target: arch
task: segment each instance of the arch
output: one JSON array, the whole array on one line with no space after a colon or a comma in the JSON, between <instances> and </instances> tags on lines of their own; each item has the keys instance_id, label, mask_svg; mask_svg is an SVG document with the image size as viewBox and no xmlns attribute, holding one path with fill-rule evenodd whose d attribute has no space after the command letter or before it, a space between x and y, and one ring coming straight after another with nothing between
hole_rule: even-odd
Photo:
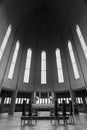
<instances>
[{"instance_id":1,"label":"arch","mask_svg":"<svg viewBox=\"0 0 87 130\"><path fill-rule=\"evenodd\" d=\"M30 82L29 81L30 73L31 61L32 55L32 51L30 47L27 51L26 63L25 67L24 78L23 82L26 83Z\"/></svg>"},{"instance_id":2,"label":"arch","mask_svg":"<svg viewBox=\"0 0 87 130\"><path fill-rule=\"evenodd\" d=\"M71 60L74 73L75 79L79 79L80 77L78 69L76 62L76 61L73 50L72 45L70 39L68 42L68 46L70 57Z\"/></svg>"},{"instance_id":3,"label":"arch","mask_svg":"<svg viewBox=\"0 0 87 130\"><path fill-rule=\"evenodd\" d=\"M46 53L47 52L43 51L41 53L41 84L46 84Z\"/></svg>"},{"instance_id":4,"label":"arch","mask_svg":"<svg viewBox=\"0 0 87 130\"><path fill-rule=\"evenodd\" d=\"M60 51L60 49L58 47L55 52L56 52L56 57L57 69L58 77L58 81L59 83L63 83L64 81L63 71L61 58Z\"/></svg>"}]
</instances>

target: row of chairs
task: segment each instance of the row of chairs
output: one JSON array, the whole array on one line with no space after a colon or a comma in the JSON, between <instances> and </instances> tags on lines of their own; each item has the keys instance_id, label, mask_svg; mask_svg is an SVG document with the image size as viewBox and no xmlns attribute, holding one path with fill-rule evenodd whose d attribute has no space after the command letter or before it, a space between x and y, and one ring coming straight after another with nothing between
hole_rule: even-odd
<instances>
[{"instance_id":1,"label":"row of chairs","mask_svg":"<svg viewBox=\"0 0 87 130\"><path fill-rule=\"evenodd\" d=\"M75 124L75 122L74 115L70 115L70 113L66 114L66 115L65 117L62 113L58 113L56 117L54 112L53 114L52 110L51 112L50 110L50 117L51 123L52 125L54 121L55 125L61 125L61 122L62 120L64 125L71 124ZM30 117L29 114L27 115L22 116L21 119L21 124L25 125L27 120L27 124L32 125L34 122L35 126L37 124L38 116L38 112L32 112L32 114Z\"/></svg>"},{"instance_id":2,"label":"row of chairs","mask_svg":"<svg viewBox=\"0 0 87 130\"><path fill-rule=\"evenodd\" d=\"M62 113L58 113L56 117L53 112L52 114L51 112L51 123L52 125L53 121L55 121L55 125L61 125L62 124L61 121L62 121L64 125L73 124L75 124L75 120L74 115L70 115L70 113L66 114L66 115L65 117Z\"/></svg>"},{"instance_id":3,"label":"row of chairs","mask_svg":"<svg viewBox=\"0 0 87 130\"><path fill-rule=\"evenodd\" d=\"M62 113L60 113L58 106L56 99L55 102L53 103L55 103L54 107L55 108L50 110L50 115L51 123L52 123L54 119L55 123L56 124L60 125L61 123L61 119L64 123L64 125L69 124L67 123L71 124L75 124L74 114L73 113L72 106L72 102L70 102L70 109L69 113L66 112L66 108L65 101L63 101L62 108ZM26 119L27 121L27 122L29 125L32 124L33 120L35 120L35 124L37 124L38 116L38 111L36 111L32 110L32 105L30 101L29 105L28 114L26 114L25 110L25 106L26 106L24 101L23 106L23 108L21 120L21 124L25 124Z\"/></svg>"},{"instance_id":4,"label":"row of chairs","mask_svg":"<svg viewBox=\"0 0 87 130\"><path fill-rule=\"evenodd\" d=\"M36 113L32 113L32 115L31 116L27 115L25 115L21 117L21 126L22 124L25 125L26 123L27 120L27 124L32 125L33 120L35 123L34 123L36 126L37 122L38 116Z\"/></svg>"},{"instance_id":5,"label":"row of chairs","mask_svg":"<svg viewBox=\"0 0 87 130\"><path fill-rule=\"evenodd\" d=\"M58 107L57 100L55 100L55 107L53 108L55 108L53 112L51 111L50 115L54 118L51 118L51 124L53 119L55 120L55 124L56 124L60 125L61 123L60 124L61 120L65 123L63 123L64 125L71 124L75 124L75 120L73 111L72 107L72 103L70 100L69 107L69 112L67 113L66 109L66 105L64 99L63 101L62 108L62 112L60 112Z\"/></svg>"},{"instance_id":6,"label":"row of chairs","mask_svg":"<svg viewBox=\"0 0 87 130\"><path fill-rule=\"evenodd\" d=\"M30 99L29 104L28 113L26 115L26 101L23 101L23 107L22 111L21 124L22 124L26 125L25 124L26 119L28 122L26 122L30 125L31 125L33 120L35 120L35 124L37 124L37 121L38 115L36 111L32 111L32 104Z\"/></svg>"}]
</instances>

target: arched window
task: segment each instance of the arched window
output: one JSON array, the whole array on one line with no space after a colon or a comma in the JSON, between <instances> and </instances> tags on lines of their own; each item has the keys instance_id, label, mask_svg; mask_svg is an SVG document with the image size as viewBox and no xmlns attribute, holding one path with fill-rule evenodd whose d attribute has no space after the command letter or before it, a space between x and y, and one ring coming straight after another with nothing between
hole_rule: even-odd
<instances>
[{"instance_id":1,"label":"arched window","mask_svg":"<svg viewBox=\"0 0 87 130\"><path fill-rule=\"evenodd\" d=\"M75 58L72 46L71 41L68 41L68 47L71 60L74 73L75 79L76 79L80 78L79 74L78 69Z\"/></svg>"},{"instance_id":2,"label":"arched window","mask_svg":"<svg viewBox=\"0 0 87 130\"><path fill-rule=\"evenodd\" d=\"M57 66L58 78L59 83L63 83L64 81L64 79L63 72L61 59L60 51L57 47L56 52L56 58Z\"/></svg>"},{"instance_id":3,"label":"arched window","mask_svg":"<svg viewBox=\"0 0 87 130\"><path fill-rule=\"evenodd\" d=\"M44 51L42 51L41 56L41 84L46 84L46 52Z\"/></svg>"},{"instance_id":4,"label":"arched window","mask_svg":"<svg viewBox=\"0 0 87 130\"><path fill-rule=\"evenodd\" d=\"M4 38L0 48L0 62L2 58L4 52L9 38L11 31L11 25L9 25Z\"/></svg>"},{"instance_id":5,"label":"arched window","mask_svg":"<svg viewBox=\"0 0 87 130\"><path fill-rule=\"evenodd\" d=\"M76 25L76 31L80 41L84 54L87 60L87 46L84 39L81 31L79 25Z\"/></svg>"},{"instance_id":6,"label":"arched window","mask_svg":"<svg viewBox=\"0 0 87 130\"><path fill-rule=\"evenodd\" d=\"M25 68L24 79L24 83L28 83L29 81L30 72L31 60L32 54L32 50L29 48L27 52L27 55Z\"/></svg>"},{"instance_id":7,"label":"arched window","mask_svg":"<svg viewBox=\"0 0 87 130\"><path fill-rule=\"evenodd\" d=\"M16 62L19 49L20 44L18 40L16 43L16 44L13 56L12 61L9 72L8 77L10 79L14 78L13 77L15 66Z\"/></svg>"}]
</instances>

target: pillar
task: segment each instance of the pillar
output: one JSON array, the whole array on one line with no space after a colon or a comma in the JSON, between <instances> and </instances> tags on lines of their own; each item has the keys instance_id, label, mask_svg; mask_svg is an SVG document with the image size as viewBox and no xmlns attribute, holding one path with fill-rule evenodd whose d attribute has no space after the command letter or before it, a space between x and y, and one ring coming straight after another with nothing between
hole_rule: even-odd
<instances>
[{"instance_id":1,"label":"pillar","mask_svg":"<svg viewBox=\"0 0 87 130\"><path fill-rule=\"evenodd\" d=\"M47 104L49 104L49 91L47 94Z\"/></svg>"},{"instance_id":2,"label":"pillar","mask_svg":"<svg viewBox=\"0 0 87 130\"><path fill-rule=\"evenodd\" d=\"M13 115L15 110L15 103L17 95L17 90L16 90L12 93L12 97L11 104L10 105L8 114L9 114Z\"/></svg>"},{"instance_id":3,"label":"pillar","mask_svg":"<svg viewBox=\"0 0 87 130\"><path fill-rule=\"evenodd\" d=\"M41 92L39 92L39 104L40 104Z\"/></svg>"},{"instance_id":4,"label":"pillar","mask_svg":"<svg viewBox=\"0 0 87 130\"><path fill-rule=\"evenodd\" d=\"M52 96L54 99L54 92L52 92Z\"/></svg>"},{"instance_id":5,"label":"pillar","mask_svg":"<svg viewBox=\"0 0 87 130\"><path fill-rule=\"evenodd\" d=\"M34 92L34 104L36 104L36 92Z\"/></svg>"},{"instance_id":6,"label":"pillar","mask_svg":"<svg viewBox=\"0 0 87 130\"><path fill-rule=\"evenodd\" d=\"M3 111L4 105L5 95L4 93L3 97L0 98L2 98L1 101L0 112L1 114Z\"/></svg>"},{"instance_id":7,"label":"pillar","mask_svg":"<svg viewBox=\"0 0 87 130\"><path fill-rule=\"evenodd\" d=\"M67 69L68 79L69 79L69 93L70 93L70 96L72 100L72 109L73 109L73 113L75 113L75 111L74 111L74 101L75 101L75 97L73 91L72 91L72 84L71 84L71 79L70 78L71 77L69 72L69 67L68 67L68 57L67 57L66 48L65 47L66 47L66 44L64 44L65 46L63 46L64 54L65 54L66 69ZM62 42L64 42L62 41L63 40L63 38L61 39ZM62 37L62 36L61 36Z\"/></svg>"},{"instance_id":8,"label":"pillar","mask_svg":"<svg viewBox=\"0 0 87 130\"><path fill-rule=\"evenodd\" d=\"M86 102L84 93L82 93L83 107L85 113L87 113L87 107L86 109L87 105L86 107Z\"/></svg>"},{"instance_id":9,"label":"pillar","mask_svg":"<svg viewBox=\"0 0 87 130\"><path fill-rule=\"evenodd\" d=\"M36 98L35 93L36 92L32 92L30 95L30 99L33 105L34 102L35 104L35 100L34 95Z\"/></svg>"},{"instance_id":10,"label":"pillar","mask_svg":"<svg viewBox=\"0 0 87 130\"><path fill-rule=\"evenodd\" d=\"M54 92L52 92L52 103L54 103Z\"/></svg>"}]
</instances>

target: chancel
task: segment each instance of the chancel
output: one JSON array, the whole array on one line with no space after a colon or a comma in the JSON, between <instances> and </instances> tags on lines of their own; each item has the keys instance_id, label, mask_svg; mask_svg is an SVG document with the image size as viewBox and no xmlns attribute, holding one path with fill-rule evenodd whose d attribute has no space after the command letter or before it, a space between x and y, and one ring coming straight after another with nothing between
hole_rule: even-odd
<instances>
[{"instance_id":1,"label":"chancel","mask_svg":"<svg viewBox=\"0 0 87 130\"><path fill-rule=\"evenodd\" d=\"M36 130L40 129L49 130L61 129L68 130L86 130L87 128L87 65L87 0L24 0L0 0L0 130L30 130L33 128Z\"/></svg>"}]
</instances>

